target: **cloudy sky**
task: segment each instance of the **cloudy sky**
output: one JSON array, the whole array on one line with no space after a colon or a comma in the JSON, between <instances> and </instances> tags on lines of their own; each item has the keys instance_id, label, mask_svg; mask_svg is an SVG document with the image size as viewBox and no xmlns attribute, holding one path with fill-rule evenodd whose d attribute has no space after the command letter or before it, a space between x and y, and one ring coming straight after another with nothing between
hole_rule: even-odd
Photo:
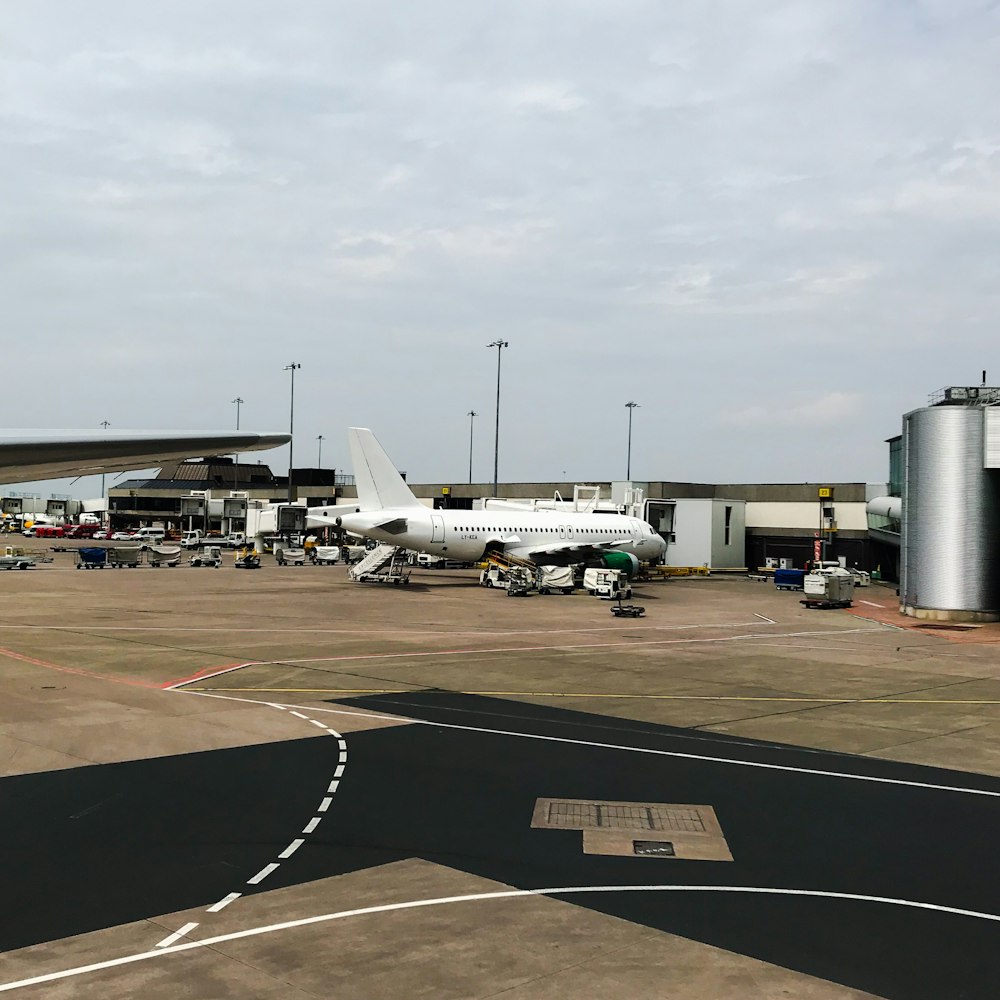
<instances>
[{"instance_id":1,"label":"cloudy sky","mask_svg":"<svg viewBox=\"0 0 1000 1000\"><path fill-rule=\"evenodd\" d=\"M470 408L476 410L475 478L491 478L496 355L486 344L504 338L500 479L624 478L628 400L634 400L633 477L701 481L885 480L885 437L898 431L900 415L943 384L976 384L984 367L1000 383L996 328L1000 291L1000 8L984 0L552 0L381 2L46 2L9 6L0 29L0 283L5 319L2 423L9 427L231 428L239 395L244 428L279 431L288 427L288 362L302 362L296 385L296 464L314 464L320 433L325 464L347 466L345 427L368 424L415 482L467 479ZM284 472L288 450L263 457Z\"/></svg>"}]
</instances>

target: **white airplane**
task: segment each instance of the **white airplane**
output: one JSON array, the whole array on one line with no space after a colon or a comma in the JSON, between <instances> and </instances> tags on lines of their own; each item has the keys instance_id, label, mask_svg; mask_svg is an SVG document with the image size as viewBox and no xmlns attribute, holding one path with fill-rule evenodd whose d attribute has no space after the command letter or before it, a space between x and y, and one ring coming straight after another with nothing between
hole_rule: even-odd
<instances>
[{"instance_id":1,"label":"white airplane","mask_svg":"<svg viewBox=\"0 0 1000 1000\"><path fill-rule=\"evenodd\" d=\"M504 510L432 510L417 500L373 434L368 428L349 428L348 436L358 495L358 504L309 508L308 524L333 526L386 543L459 561L479 561L492 551L542 564L569 564L601 560L606 565L634 572L639 561L658 560L666 550L666 542L644 520L619 514L582 514L511 508Z\"/></svg>"},{"instance_id":2,"label":"white airplane","mask_svg":"<svg viewBox=\"0 0 1000 1000\"><path fill-rule=\"evenodd\" d=\"M172 461L269 449L287 443L291 437L286 434L260 434L248 432L81 431L77 430L0 430L0 483L12 483L124 471L154 467Z\"/></svg>"}]
</instances>

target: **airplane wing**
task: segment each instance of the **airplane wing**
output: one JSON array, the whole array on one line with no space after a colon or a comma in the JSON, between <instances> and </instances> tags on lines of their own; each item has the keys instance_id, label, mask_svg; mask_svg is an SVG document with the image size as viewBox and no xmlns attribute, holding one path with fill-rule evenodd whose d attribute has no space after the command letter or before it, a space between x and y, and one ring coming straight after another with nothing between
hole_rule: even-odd
<instances>
[{"instance_id":1,"label":"airplane wing","mask_svg":"<svg viewBox=\"0 0 1000 1000\"><path fill-rule=\"evenodd\" d=\"M606 542L593 542L579 543L568 541L539 545L525 545L514 539L506 544L504 550L506 554L521 558L528 559L540 564L567 562L582 562L595 557L619 550L630 544L630 540L618 539Z\"/></svg>"},{"instance_id":2,"label":"airplane wing","mask_svg":"<svg viewBox=\"0 0 1000 1000\"><path fill-rule=\"evenodd\" d=\"M249 432L160 432L144 431L90 432L66 430L0 430L0 483L12 483L151 468L173 461L269 449L289 442L289 434L261 434Z\"/></svg>"}]
</instances>

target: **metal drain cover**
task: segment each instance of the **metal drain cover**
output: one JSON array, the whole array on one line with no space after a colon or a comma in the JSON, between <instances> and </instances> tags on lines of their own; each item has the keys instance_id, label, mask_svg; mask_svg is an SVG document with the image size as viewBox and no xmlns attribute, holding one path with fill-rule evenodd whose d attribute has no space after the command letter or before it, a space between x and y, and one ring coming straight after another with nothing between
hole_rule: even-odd
<instances>
[{"instance_id":1,"label":"metal drain cover","mask_svg":"<svg viewBox=\"0 0 1000 1000\"><path fill-rule=\"evenodd\" d=\"M676 855L673 844L669 842L647 841L635 840L633 844L634 853L638 856L667 857L675 857Z\"/></svg>"},{"instance_id":2,"label":"metal drain cover","mask_svg":"<svg viewBox=\"0 0 1000 1000\"><path fill-rule=\"evenodd\" d=\"M582 831L582 846L585 854L634 857L732 861L732 857L713 808L705 805L540 798L535 803L531 826L537 829ZM661 839L656 839L657 834L666 835Z\"/></svg>"}]
</instances>

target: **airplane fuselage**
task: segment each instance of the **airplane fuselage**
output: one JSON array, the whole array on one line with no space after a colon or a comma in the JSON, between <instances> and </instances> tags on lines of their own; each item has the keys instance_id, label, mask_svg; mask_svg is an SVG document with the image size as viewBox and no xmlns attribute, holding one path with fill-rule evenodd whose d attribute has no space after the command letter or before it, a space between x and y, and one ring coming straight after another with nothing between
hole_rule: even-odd
<instances>
[{"instance_id":1,"label":"airplane fuselage","mask_svg":"<svg viewBox=\"0 0 1000 1000\"><path fill-rule=\"evenodd\" d=\"M609 551L629 552L641 561L656 560L665 552L665 543L649 524L640 519L618 514L573 514L528 510L524 511L432 510L407 507L345 514L339 517L339 525L348 531L383 542L460 561L478 561L490 548L501 548L518 555L520 550L552 546L557 551L550 555L523 553L539 562L568 563L584 561L582 556L574 556L572 546L600 546Z\"/></svg>"}]
</instances>

